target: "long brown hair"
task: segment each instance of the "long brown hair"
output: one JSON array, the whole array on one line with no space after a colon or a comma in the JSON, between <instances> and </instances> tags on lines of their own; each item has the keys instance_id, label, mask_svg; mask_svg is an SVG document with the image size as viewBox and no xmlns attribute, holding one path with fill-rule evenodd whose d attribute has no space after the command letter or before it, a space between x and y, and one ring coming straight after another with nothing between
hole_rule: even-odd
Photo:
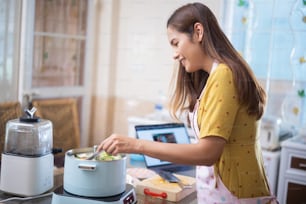
<instances>
[{"instance_id":1,"label":"long brown hair","mask_svg":"<svg viewBox=\"0 0 306 204\"><path fill-rule=\"evenodd\" d=\"M266 100L266 95L264 90L261 86L247 63L235 49L219 26L216 18L210 9L206 6L200 3L189 3L175 10L168 20L167 27L171 27L179 32L187 34L191 40L194 33L194 24L198 22L202 24L204 29L204 33L201 45L205 54L221 63L227 64L232 71L235 84L238 95L239 104L246 106L249 115L253 115L260 119L263 114ZM193 73L187 73L184 68L180 63L176 78L173 85L175 86L173 94L170 101L170 107L172 115L176 118L178 118L177 113L186 110L192 111L196 101L207 81L208 75L205 71L200 70Z\"/></svg>"}]
</instances>

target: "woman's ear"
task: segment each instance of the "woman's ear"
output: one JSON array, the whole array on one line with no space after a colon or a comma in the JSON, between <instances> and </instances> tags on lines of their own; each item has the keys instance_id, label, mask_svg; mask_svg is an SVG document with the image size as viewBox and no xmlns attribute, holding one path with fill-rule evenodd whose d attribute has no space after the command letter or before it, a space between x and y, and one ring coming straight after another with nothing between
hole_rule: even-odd
<instances>
[{"instance_id":1,"label":"woman's ear","mask_svg":"<svg viewBox=\"0 0 306 204\"><path fill-rule=\"evenodd\" d=\"M197 42L201 42L202 41L204 32L204 28L202 24L198 22L197 21L194 25L194 40L199 41Z\"/></svg>"}]
</instances>

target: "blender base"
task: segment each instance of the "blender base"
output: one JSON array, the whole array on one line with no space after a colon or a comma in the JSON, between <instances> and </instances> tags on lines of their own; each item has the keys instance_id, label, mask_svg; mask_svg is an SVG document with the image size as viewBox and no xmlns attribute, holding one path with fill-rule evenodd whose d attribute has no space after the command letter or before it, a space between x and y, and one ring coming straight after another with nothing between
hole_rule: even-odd
<instances>
[{"instance_id":1,"label":"blender base","mask_svg":"<svg viewBox=\"0 0 306 204\"><path fill-rule=\"evenodd\" d=\"M37 157L28 157L20 155L17 155L2 153L1 170L1 177L0 190L6 193L14 195L23 196L35 196L44 193L53 188L54 182L53 176L53 172L54 166L53 167L54 159L53 154L49 154Z\"/></svg>"}]
</instances>

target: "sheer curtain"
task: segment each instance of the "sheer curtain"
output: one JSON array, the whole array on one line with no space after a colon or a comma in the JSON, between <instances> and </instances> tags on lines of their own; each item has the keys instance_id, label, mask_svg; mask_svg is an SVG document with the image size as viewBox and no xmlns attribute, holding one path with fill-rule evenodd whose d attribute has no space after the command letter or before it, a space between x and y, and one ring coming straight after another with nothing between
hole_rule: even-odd
<instances>
[{"instance_id":1,"label":"sheer curtain","mask_svg":"<svg viewBox=\"0 0 306 204\"><path fill-rule=\"evenodd\" d=\"M0 102L17 101L18 97L18 76L19 54L19 48L20 26L21 6L22 0L0 0Z\"/></svg>"}]
</instances>

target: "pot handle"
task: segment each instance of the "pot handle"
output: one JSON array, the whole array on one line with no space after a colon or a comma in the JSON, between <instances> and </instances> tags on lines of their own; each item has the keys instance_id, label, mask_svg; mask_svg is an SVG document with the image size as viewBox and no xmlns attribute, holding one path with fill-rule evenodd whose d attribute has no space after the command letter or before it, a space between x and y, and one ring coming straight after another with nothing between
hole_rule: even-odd
<instances>
[{"instance_id":1,"label":"pot handle","mask_svg":"<svg viewBox=\"0 0 306 204\"><path fill-rule=\"evenodd\" d=\"M92 164L79 164L78 167L79 169L89 171L95 171L96 169L96 165Z\"/></svg>"}]
</instances>

